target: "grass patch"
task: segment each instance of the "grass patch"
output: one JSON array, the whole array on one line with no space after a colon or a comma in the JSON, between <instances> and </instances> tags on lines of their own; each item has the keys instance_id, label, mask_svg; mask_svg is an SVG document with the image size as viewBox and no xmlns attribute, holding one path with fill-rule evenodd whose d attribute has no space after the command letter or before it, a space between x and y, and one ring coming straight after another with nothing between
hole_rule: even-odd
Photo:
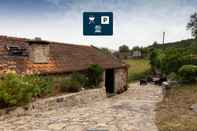
<instances>
[{"instance_id":1,"label":"grass patch","mask_svg":"<svg viewBox=\"0 0 197 131\"><path fill-rule=\"evenodd\" d=\"M130 82L138 80L144 77L146 76L144 75L147 75L150 70L151 66L150 68L149 60L145 59L128 59L130 60L125 60L126 63L130 65L128 72L128 81Z\"/></svg>"},{"instance_id":2,"label":"grass patch","mask_svg":"<svg viewBox=\"0 0 197 131\"><path fill-rule=\"evenodd\" d=\"M183 85L179 87L177 87L168 91L162 102L159 103L156 112L156 123L160 131L197 131L197 113L193 112L190 108L191 105L197 103L197 84L193 84L191 85Z\"/></svg>"}]
</instances>

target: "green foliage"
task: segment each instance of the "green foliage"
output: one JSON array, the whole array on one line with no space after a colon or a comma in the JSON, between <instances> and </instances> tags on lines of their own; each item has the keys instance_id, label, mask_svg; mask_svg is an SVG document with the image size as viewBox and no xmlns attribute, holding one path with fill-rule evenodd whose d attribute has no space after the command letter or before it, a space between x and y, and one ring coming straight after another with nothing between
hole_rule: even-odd
<instances>
[{"instance_id":1,"label":"green foliage","mask_svg":"<svg viewBox=\"0 0 197 131\"><path fill-rule=\"evenodd\" d=\"M94 64L95 65L90 65L87 72L87 75L82 74L78 73L75 73L71 74L71 76L65 79L65 78L61 80L61 84L60 85L61 89L65 92L77 92L81 90L83 86L83 88L89 88L98 87L99 83L101 82L102 78L103 69L98 65Z\"/></svg>"},{"instance_id":2,"label":"green foliage","mask_svg":"<svg viewBox=\"0 0 197 131\"><path fill-rule=\"evenodd\" d=\"M75 72L75 74L74 72L71 76L71 79L75 81L78 81L82 87L86 86L88 81L88 78L83 74Z\"/></svg>"},{"instance_id":3,"label":"green foliage","mask_svg":"<svg viewBox=\"0 0 197 131\"><path fill-rule=\"evenodd\" d=\"M187 29L191 29L192 33L192 34L196 39L197 37L197 12L196 12L190 16L190 20L188 24L187 25Z\"/></svg>"},{"instance_id":4,"label":"green foliage","mask_svg":"<svg viewBox=\"0 0 197 131\"><path fill-rule=\"evenodd\" d=\"M102 76L104 69L103 71L102 67L96 64L93 64L89 66L88 71L88 85L89 87L93 86L97 87L102 80Z\"/></svg>"},{"instance_id":5,"label":"green foliage","mask_svg":"<svg viewBox=\"0 0 197 131\"><path fill-rule=\"evenodd\" d=\"M194 81L197 75L197 66L193 65L185 65L181 67L178 72L179 75L181 80L187 82L189 82Z\"/></svg>"},{"instance_id":6,"label":"green foliage","mask_svg":"<svg viewBox=\"0 0 197 131\"><path fill-rule=\"evenodd\" d=\"M177 74L173 72L171 73L167 76L168 81L169 80L172 81L176 81L178 76L177 75Z\"/></svg>"},{"instance_id":7,"label":"green foliage","mask_svg":"<svg viewBox=\"0 0 197 131\"><path fill-rule=\"evenodd\" d=\"M31 101L33 96L34 97L41 96L42 94L49 93L52 89L52 80L49 80L49 79L37 76L24 76L11 73L4 75L3 77L0 81L0 100L1 106L9 106L22 105L27 103Z\"/></svg>"},{"instance_id":8,"label":"green foliage","mask_svg":"<svg viewBox=\"0 0 197 131\"><path fill-rule=\"evenodd\" d=\"M119 52L129 52L130 50L128 46L127 45L123 45L119 47Z\"/></svg>"},{"instance_id":9,"label":"green foliage","mask_svg":"<svg viewBox=\"0 0 197 131\"><path fill-rule=\"evenodd\" d=\"M113 53L107 48L100 48L100 52L101 50L104 54L111 55Z\"/></svg>"},{"instance_id":10,"label":"green foliage","mask_svg":"<svg viewBox=\"0 0 197 131\"><path fill-rule=\"evenodd\" d=\"M78 92L80 91L82 87L86 86L88 80L86 76L77 72L76 72L72 74L70 74L72 75L68 78L61 80L61 84L60 85L63 91L66 92Z\"/></svg>"},{"instance_id":11,"label":"green foliage","mask_svg":"<svg viewBox=\"0 0 197 131\"><path fill-rule=\"evenodd\" d=\"M195 39L186 39L188 40L183 40L175 42L173 42L162 44L156 43L158 44L154 44L148 47L150 51L152 49L165 50L172 49L170 48L183 49L194 53L196 52L197 54L197 51L194 51L197 49L193 48L193 47L197 45L197 43Z\"/></svg>"},{"instance_id":12,"label":"green foliage","mask_svg":"<svg viewBox=\"0 0 197 131\"><path fill-rule=\"evenodd\" d=\"M169 73L174 72L176 73L180 67L186 64L190 64L191 60L191 57L188 52L180 49L175 49L171 48L173 49L169 49L164 52L165 55L163 57L160 62L161 62L160 65L161 63L160 67L162 68L160 68L162 72L166 74L171 74Z\"/></svg>"},{"instance_id":13,"label":"green foliage","mask_svg":"<svg viewBox=\"0 0 197 131\"><path fill-rule=\"evenodd\" d=\"M164 54L159 50L156 49L152 50L152 51L149 58L150 60L150 64L152 68L152 69L159 68L157 69L161 68L161 63L164 56Z\"/></svg>"},{"instance_id":14,"label":"green foliage","mask_svg":"<svg viewBox=\"0 0 197 131\"><path fill-rule=\"evenodd\" d=\"M182 66L187 64L191 64L192 63L191 58L191 56L188 51L187 51L180 49L170 48L172 49L167 49L163 51L162 50L154 49L151 54L150 57L150 63L152 67L152 69L156 69L161 71L163 73L168 75L169 74L172 72L177 73L178 69Z\"/></svg>"},{"instance_id":15,"label":"green foliage","mask_svg":"<svg viewBox=\"0 0 197 131\"><path fill-rule=\"evenodd\" d=\"M82 86L80 82L74 79L70 78L71 79L64 79L61 84L61 87L64 92L79 92L81 90Z\"/></svg>"}]
</instances>

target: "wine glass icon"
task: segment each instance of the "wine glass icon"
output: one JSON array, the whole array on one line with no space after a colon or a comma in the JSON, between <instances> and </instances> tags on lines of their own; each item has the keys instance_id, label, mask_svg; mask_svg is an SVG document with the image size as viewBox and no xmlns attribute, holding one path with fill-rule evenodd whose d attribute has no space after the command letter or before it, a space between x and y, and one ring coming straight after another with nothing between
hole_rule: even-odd
<instances>
[{"instance_id":1,"label":"wine glass icon","mask_svg":"<svg viewBox=\"0 0 197 131\"><path fill-rule=\"evenodd\" d=\"M95 22L94 23L95 17L94 16L90 16L89 19L89 24L94 24Z\"/></svg>"}]
</instances>

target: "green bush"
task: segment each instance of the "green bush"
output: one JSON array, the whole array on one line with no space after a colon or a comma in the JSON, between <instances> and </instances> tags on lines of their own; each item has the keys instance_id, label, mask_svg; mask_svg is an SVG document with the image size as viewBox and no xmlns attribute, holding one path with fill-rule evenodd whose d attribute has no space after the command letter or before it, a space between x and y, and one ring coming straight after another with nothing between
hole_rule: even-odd
<instances>
[{"instance_id":1,"label":"green bush","mask_svg":"<svg viewBox=\"0 0 197 131\"><path fill-rule=\"evenodd\" d=\"M162 61L162 60L165 55L161 50L158 50L154 49L151 53L149 58L151 67L153 71L156 69L161 69L162 63L161 65Z\"/></svg>"},{"instance_id":2,"label":"green bush","mask_svg":"<svg viewBox=\"0 0 197 131\"><path fill-rule=\"evenodd\" d=\"M193 65L185 65L183 66L179 69L178 74L180 78L180 80L182 80L184 82L189 82L194 81L197 75L197 66Z\"/></svg>"},{"instance_id":3,"label":"green bush","mask_svg":"<svg viewBox=\"0 0 197 131\"><path fill-rule=\"evenodd\" d=\"M87 85L88 79L86 76L77 72L73 73L71 76L72 80L78 81L81 85L83 87Z\"/></svg>"},{"instance_id":4,"label":"green bush","mask_svg":"<svg viewBox=\"0 0 197 131\"><path fill-rule=\"evenodd\" d=\"M51 91L52 87L52 81L38 76L26 76L18 75L13 73L9 73L2 77L0 81L0 101L1 105L0 106L7 106L5 107L11 106L22 105L27 103L31 101L33 96L34 97L40 96L43 94L48 93Z\"/></svg>"},{"instance_id":5,"label":"green bush","mask_svg":"<svg viewBox=\"0 0 197 131\"><path fill-rule=\"evenodd\" d=\"M166 49L162 51L163 50L153 50L150 56L150 63L153 70L157 69L158 70L162 73L168 75L173 72L176 73L177 73L180 67L184 65L192 64L192 61L191 56L189 52L182 49L178 49L172 48L170 49Z\"/></svg>"},{"instance_id":6,"label":"green bush","mask_svg":"<svg viewBox=\"0 0 197 131\"><path fill-rule=\"evenodd\" d=\"M87 77L85 75L78 73L74 73L68 78L64 79L61 81L61 85L60 85L63 91L66 92L78 92L82 89L81 88L85 86L87 82Z\"/></svg>"},{"instance_id":7,"label":"green bush","mask_svg":"<svg viewBox=\"0 0 197 131\"><path fill-rule=\"evenodd\" d=\"M98 87L99 83L102 81L102 77L103 71L102 67L96 64L93 64L89 66L88 71L88 86L91 87Z\"/></svg>"},{"instance_id":8,"label":"green bush","mask_svg":"<svg viewBox=\"0 0 197 131\"><path fill-rule=\"evenodd\" d=\"M169 49L164 52L165 54L165 55L161 61L161 69L162 73L169 74L172 72L173 72L177 73L180 67L182 67L184 65L191 64L191 57L188 53L188 52L185 51L180 49Z\"/></svg>"},{"instance_id":9,"label":"green bush","mask_svg":"<svg viewBox=\"0 0 197 131\"><path fill-rule=\"evenodd\" d=\"M176 81L178 78L177 74L173 72L171 73L167 76L168 81L169 80L172 81Z\"/></svg>"},{"instance_id":10,"label":"green bush","mask_svg":"<svg viewBox=\"0 0 197 131\"><path fill-rule=\"evenodd\" d=\"M66 79L62 81L61 86L62 90L65 92L79 92L81 90L82 86L82 84L78 81L71 78L70 79Z\"/></svg>"},{"instance_id":11,"label":"green bush","mask_svg":"<svg viewBox=\"0 0 197 131\"><path fill-rule=\"evenodd\" d=\"M52 78L48 77L44 76L46 77L36 76L29 76L29 79L28 77L24 77L28 79L26 80L29 81L33 84L33 88L32 89L34 90L32 90L34 94L32 95L35 96L40 96L44 95L44 96L49 94L52 93L53 83L54 83Z\"/></svg>"}]
</instances>

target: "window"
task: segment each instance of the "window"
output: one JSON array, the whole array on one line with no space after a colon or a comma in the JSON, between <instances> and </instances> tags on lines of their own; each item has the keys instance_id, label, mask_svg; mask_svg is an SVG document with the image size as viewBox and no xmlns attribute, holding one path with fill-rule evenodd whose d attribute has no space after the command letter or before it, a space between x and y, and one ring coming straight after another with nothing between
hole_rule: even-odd
<instances>
[{"instance_id":1,"label":"window","mask_svg":"<svg viewBox=\"0 0 197 131\"><path fill-rule=\"evenodd\" d=\"M7 47L8 51L8 55L13 56L27 56L27 53L26 48L18 46L9 46Z\"/></svg>"}]
</instances>

